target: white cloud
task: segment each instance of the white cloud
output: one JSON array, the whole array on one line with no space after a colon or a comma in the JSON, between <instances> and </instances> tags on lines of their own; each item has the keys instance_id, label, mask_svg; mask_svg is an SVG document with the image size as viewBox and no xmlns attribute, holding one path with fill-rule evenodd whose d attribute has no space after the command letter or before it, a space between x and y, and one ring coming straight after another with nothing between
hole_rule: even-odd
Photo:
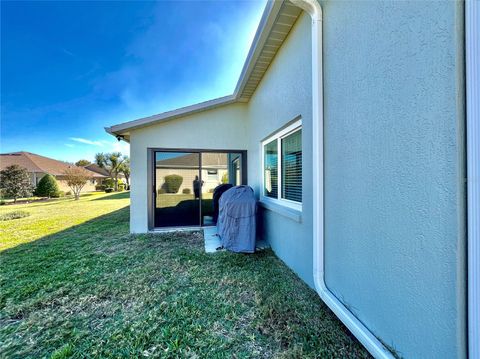
<instances>
[{"instance_id":1,"label":"white cloud","mask_svg":"<svg viewBox=\"0 0 480 359\"><path fill-rule=\"evenodd\" d=\"M103 145L102 141L94 141L82 138L71 137L70 140L85 144L97 146L103 147Z\"/></svg>"},{"instance_id":2,"label":"white cloud","mask_svg":"<svg viewBox=\"0 0 480 359\"><path fill-rule=\"evenodd\" d=\"M76 55L70 51L64 48L62 48L62 52L68 55L68 56L75 57Z\"/></svg>"},{"instance_id":3,"label":"white cloud","mask_svg":"<svg viewBox=\"0 0 480 359\"><path fill-rule=\"evenodd\" d=\"M79 144L69 143L64 143L62 144L70 149L66 149L59 155L52 155L51 157L61 160L71 162L75 162L81 159L85 159L89 160L93 162L95 158L96 153L103 152L103 153L120 152L124 155L130 156L130 145L123 141L118 142L117 140L112 138L111 140L107 140L89 141L92 142L97 142L102 144L98 146L89 144L82 141L75 141L80 143Z\"/></svg>"},{"instance_id":4,"label":"white cloud","mask_svg":"<svg viewBox=\"0 0 480 359\"><path fill-rule=\"evenodd\" d=\"M112 152L120 152L124 155L130 155L130 145L124 141L114 141L116 142L111 142L112 150Z\"/></svg>"}]
</instances>

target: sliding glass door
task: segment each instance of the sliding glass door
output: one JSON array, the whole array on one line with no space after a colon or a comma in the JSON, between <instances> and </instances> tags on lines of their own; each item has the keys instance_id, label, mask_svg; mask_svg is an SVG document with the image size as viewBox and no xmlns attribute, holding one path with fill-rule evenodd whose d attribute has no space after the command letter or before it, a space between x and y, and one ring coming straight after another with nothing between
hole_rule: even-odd
<instances>
[{"instance_id":1,"label":"sliding glass door","mask_svg":"<svg viewBox=\"0 0 480 359\"><path fill-rule=\"evenodd\" d=\"M200 193L201 189L200 158L200 153L182 152L164 152L160 151L155 153L155 227L200 226Z\"/></svg>"},{"instance_id":2,"label":"sliding glass door","mask_svg":"<svg viewBox=\"0 0 480 359\"><path fill-rule=\"evenodd\" d=\"M214 202L213 197L216 188L224 184L239 185L244 183L244 171L242 158L246 155L242 152L214 151L187 151L159 150L154 152L154 227L188 227L213 225Z\"/></svg>"}]
</instances>

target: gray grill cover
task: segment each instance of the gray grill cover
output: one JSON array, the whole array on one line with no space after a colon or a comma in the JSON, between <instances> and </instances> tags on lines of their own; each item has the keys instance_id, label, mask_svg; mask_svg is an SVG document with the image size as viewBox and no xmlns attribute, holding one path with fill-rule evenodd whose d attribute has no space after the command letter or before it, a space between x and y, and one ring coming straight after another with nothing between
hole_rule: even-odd
<instances>
[{"instance_id":1,"label":"gray grill cover","mask_svg":"<svg viewBox=\"0 0 480 359\"><path fill-rule=\"evenodd\" d=\"M253 189L248 186L236 186L224 192L220 198L219 205L219 216L217 224L217 230L222 242L223 247L234 252L254 253L255 249L256 229L256 201Z\"/></svg>"}]
</instances>

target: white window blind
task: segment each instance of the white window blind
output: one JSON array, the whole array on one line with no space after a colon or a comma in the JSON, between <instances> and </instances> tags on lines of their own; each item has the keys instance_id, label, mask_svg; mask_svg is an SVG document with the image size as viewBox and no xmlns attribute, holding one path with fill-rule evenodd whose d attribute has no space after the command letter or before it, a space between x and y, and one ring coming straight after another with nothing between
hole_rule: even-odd
<instances>
[{"instance_id":1,"label":"white window blind","mask_svg":"<svg viewBox=\"0 0 480 359\"><path fill-rule=\"evenodd\" d=\"M301 129L300 129L282 139L282 198L297 202L302 202L302 152Z\"/></svg>"},{"instance_id":2,"label":"white window blind","mask_svg":"<svg viewBox=\"0 0 480 359\"><path fill-rule=\"evenodd\" d=\"M270 137L262 142L263 158L263 196L267 198L275 200L284 205L297 209L301 209L302 195L302 140L301 119Z\"/></svg>"},{"instance_id":3,"label":"white window blind","mask_svg":"<svg viewBox=\"0 0 480 359\"><path fill-rule=\"evenodd\" d=\"M278 148L277 139L264 146L264 192L266 196L273 198L278 198Z\"/></svg>"}]
</instances>

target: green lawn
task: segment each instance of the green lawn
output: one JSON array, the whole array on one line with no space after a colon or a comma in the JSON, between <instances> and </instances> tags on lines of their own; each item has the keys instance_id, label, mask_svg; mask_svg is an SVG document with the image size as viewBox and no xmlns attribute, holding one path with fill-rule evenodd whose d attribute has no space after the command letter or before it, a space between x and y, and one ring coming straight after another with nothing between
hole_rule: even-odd
<instances>
[{"instance_id":1,"label":"green lawn","mask_svg":"<svg viewBox=\"0 0 480 359\"><path fill-rule=\"evenodd\" d=\"M0 357L17 358L92 358L100 357L121 358L144 357L241 358L294 358L307 357L330 358L363 358L369 355L325 306L314 292L301 281L270 250L247 256L225 252L204 254L202 233L128 235L129 217L126 194L84 196L80 202L62 201L1 208L2 213L20 209L31 212L31 216L1 223L1 245L6 249L0 252Z\"/></svg>"},{"instance_id":2,"label":"green lawn","mask_svg":"<svg viewBox=\"0 0 480 359\"><path fill-rule=\"evenodd\" d=\"M79 201L75 201L73 198L34 202L29 204L7 205L0 206L0 215L19 210L28 212L30 216L12 221L0 221L0 251L17 245L39 239L39 238L56 233L70 227L80 224L97 217L125 207L129 205L129 192L122 192L115 194L106 194L102 192L95 192L91 193L83 194Z\"/></svg>"}]
</instances>

